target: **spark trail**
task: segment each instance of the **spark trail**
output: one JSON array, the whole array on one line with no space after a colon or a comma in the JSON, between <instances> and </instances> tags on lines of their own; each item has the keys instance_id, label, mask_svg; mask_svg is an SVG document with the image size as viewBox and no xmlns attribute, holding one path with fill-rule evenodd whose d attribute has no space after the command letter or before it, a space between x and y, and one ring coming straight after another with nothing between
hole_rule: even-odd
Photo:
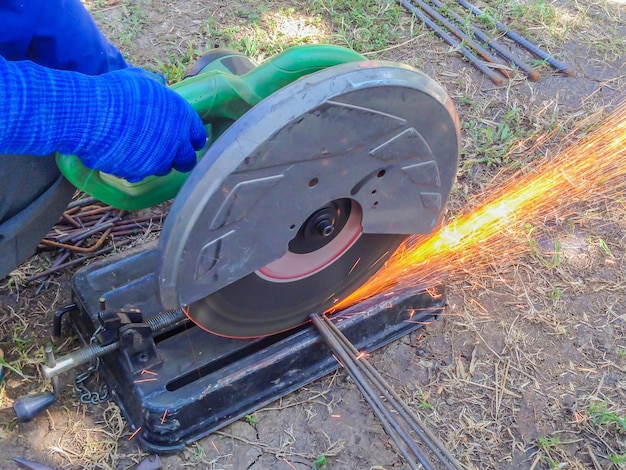
<instances>
[{"instance_id":1,"label":"spark trail","mask_svg":"<svg viewBox=\"0 0 626 470\"><path fill-rule=\"evenodd\" d=\"M394 254L383 269L362 287L333 307L333 311L349 306L365 298L388 289L390 285L405 287L417 286L440 281L453 270L462 267L469 268L487 252L492 256L510 256L522 247L511 245L511 234L518 233L525 222L532 221L553 211L558 207L563 209L577 202L623 195L626 189L626 102L622 102L600 126L576 143L568 147L554 158L544 162L523 174L517 175L491 191L475 209L451 222L432 235L407 243Z\"/></svg>"}]
</instances>

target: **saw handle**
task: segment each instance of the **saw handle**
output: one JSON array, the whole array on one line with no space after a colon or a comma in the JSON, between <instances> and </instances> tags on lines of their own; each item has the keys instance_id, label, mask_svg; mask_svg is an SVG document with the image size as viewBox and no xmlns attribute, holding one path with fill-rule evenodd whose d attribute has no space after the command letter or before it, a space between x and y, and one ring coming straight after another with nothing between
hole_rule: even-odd
<instances>
[{"instance_id":1,"label":"saw handle","mask_svg":"<svg viewBox=\"0 0 626 470\"><path fill-rule=\"evenodd\" d=\"M252 107L278 90L301 77L338 64L366 60L363 56L349 49L331 45L316 44L292 47L269 59L243 75L235 75L206 66L200 74L186 79L170 87L193 106L204 122L208 138L207 145L197 153L197 160L201 159L215 140L236 120ZM173 170L165 176L151 176L135 183L86 167L78 156L57 154L56 160L61 173L77 188L103 202L117 208L125 210L137 210L153 206L175 197L189 174Z\"/></svg>"}]
</instances>

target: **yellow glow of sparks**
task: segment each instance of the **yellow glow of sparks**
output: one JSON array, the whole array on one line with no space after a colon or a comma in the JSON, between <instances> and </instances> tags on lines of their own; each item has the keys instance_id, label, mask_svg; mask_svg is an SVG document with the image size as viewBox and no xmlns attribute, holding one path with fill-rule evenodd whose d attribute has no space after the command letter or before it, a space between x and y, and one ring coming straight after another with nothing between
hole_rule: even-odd
<instances>
[{"instance_id":1,"label":"yellow glow of sparks","mask_svg":"<svg viewBox=\"0 0 626 470\"><path fill-rule=\"evenodd\" d=\"M623 102L604 123L581 140L560 153L557 157L544 162L527 172L511 178L485 198L473 211L460 217L427 238L405 244L392 256L383 269L362 287L334 306L332 311L345 308L386 289L390 285L407 286L419 286L440 281L452 268L471 263L483 251L488 249L497 255L504 257L514 253L515 247L506 245L507 235L513 235L525 221L533 220L552 211L557 207L565 207L578 200L606 197L623 193L626 188L626 102Z\"/></svg>"}]
</instances>

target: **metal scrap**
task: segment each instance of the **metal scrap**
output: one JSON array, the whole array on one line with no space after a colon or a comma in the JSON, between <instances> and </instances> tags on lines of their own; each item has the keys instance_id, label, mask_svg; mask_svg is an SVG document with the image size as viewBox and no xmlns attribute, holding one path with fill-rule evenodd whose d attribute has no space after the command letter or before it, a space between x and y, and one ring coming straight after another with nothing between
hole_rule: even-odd
<instances>
[{"instance_id":1,"label":"metal scrap","mask_svg":"<svg viewBox=\"0 0 626 470\"><path fill-rule=\"evenodd\" d=\"M110 206L101 203L90 197L74 201L69 204L57 223L42 240L39 245L39 251L52 250L58 252L56 257L49 268L27 278L27 282L39 280L43 281L39 289L45 287L48 278L52 274L83 263L88 259L112 252L121 247L129 244L134 240L129 237L148 231L160 231L162 220L166 214L162 213L137 217L132 217L132 213L116 209Z\"/></svg>"}]
</instances>

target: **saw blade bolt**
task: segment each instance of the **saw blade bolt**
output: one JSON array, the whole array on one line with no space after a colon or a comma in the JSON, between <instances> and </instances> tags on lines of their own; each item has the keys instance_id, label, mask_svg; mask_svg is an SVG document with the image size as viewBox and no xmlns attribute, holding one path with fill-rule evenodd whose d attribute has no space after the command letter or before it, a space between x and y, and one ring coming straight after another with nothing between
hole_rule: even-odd
<instances>
[{"instance_id":1,"label":"saw blade bolt","mask_svg":"<svg viewBox=\"0 0 626 470\"><path fill-rule=\"evenodd\" d=\"M316 228L320 234L321 235L325 237L331 236L334 233L335 229L333 222L333 221L327 219L323 219L318 222L318 223Z\"/></svg>"}]
</instances>

